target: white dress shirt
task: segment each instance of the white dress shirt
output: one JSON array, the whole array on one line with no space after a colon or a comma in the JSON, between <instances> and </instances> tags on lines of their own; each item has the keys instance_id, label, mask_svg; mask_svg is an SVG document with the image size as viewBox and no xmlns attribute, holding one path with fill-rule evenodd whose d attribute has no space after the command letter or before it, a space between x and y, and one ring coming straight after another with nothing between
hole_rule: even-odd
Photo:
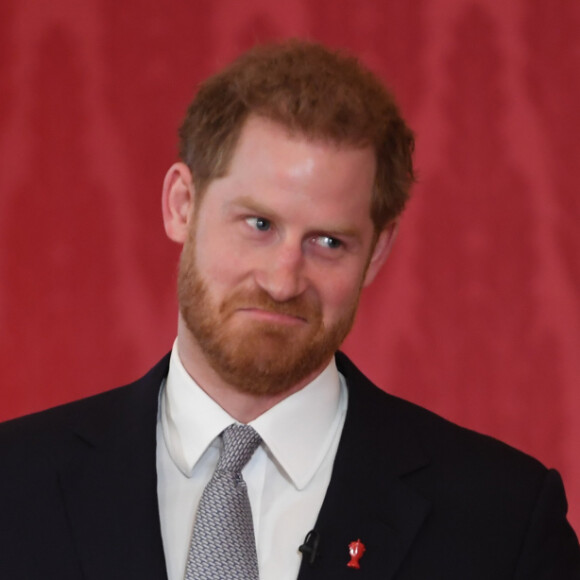
<instances>
[{"instance_id":1,"label":"white dress shirt","mask_svg":"<svg viewBox=\"0 0 580 580\"><path fill-rule=\"evenodd\" d=\"M260 576L261 580L288 580L297 578L302 556L298 550L308 531L313 528L330 480L332 467L344 423L347 405L347 391L344 378L339 374L333 357L327 368L313 381L301 390L288 397L250 423L263 439L262 443L242 472L247 485L253 516ZM169 580L183 580L190 538L200 497L217 464L221 442L218 436L228 426L236 421L200 388L183 367L174 343L167 380L161 392L157 439L158 494L162 536Z\"/></svg>"}]
</instances>

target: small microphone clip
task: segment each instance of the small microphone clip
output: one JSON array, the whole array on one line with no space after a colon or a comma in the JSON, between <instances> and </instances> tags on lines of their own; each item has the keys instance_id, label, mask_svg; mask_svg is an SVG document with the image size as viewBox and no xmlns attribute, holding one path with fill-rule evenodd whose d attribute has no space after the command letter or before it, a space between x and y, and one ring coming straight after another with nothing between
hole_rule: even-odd
<instances>
[{"instance_id":1,"label":"small microphone clip","mask_svg":"<svg viewBox=\"0 0 580 580\"><path fill-rule=\"evenodd\" d=\"M320 539L320 535L316 530L312 530L307 533L304 542L298 549L307 559L307 562L311 565L313 564L317 556L319 543Z\"/></svg>"}]
</instances>

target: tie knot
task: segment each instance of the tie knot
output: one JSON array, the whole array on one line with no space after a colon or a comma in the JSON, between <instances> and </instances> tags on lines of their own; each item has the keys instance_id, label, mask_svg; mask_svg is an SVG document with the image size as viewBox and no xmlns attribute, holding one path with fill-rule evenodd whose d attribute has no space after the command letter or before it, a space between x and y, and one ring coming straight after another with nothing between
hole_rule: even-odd
<instances>
[{"instance_id":1,"label":"tie knot","mask_svg":"<svg viewBox=\"0 0 580 580\"><path fill-rule=\"evenodd\" d=\"M234 424L226 428L221 434L224 446L218 462L217 470L233 473L240 473L252 456L254 452L261 442L261 438L257 432L249 425Z\"/></svg>"}]
</instances>

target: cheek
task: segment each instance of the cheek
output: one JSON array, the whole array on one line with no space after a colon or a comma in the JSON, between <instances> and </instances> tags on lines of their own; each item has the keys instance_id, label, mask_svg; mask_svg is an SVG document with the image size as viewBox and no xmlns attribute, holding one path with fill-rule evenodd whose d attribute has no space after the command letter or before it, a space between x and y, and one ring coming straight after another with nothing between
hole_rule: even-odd
<instances>
[{"instance_id":1,"label":"cheek","mask_svg":"<svg viewBox=\"0 0 580 580\"><path fill-rule=\"evenodd\" d=\"M318 285L318 292L322 305L324 316L327 320L340 318L357 303L360 293L361 284L359 275L354 274L350 277L344 276L337 278L327 277L324 282Z\"/></svg>"},{"instance_id":2,"label":"cheek","mask_svg":"<svg viewBox=\"0 0 580 580\"><path fill-rule=\"evenodd\" d=\"M230 266L232 262L239 262L244 256L244 250L235 224L226 221L214 212L200 216L200 221L197 227L196 236L196 246L200 263L217 265L223 265L224 268Z\"/></svg>"},{"instance_id":3,"label":"cheek","mask_svg":"<svg viewBox=\"0 0 580 580\"><path fill-rule=\"evenodd\" d=\"M220 289L227 291L244 277L244 269L245 265L243 257L240 253L231 249L236 247L231 245L223 238L200 239L196 247L196 262L198 270L208 286L212 289L212 292L220 292Z\"/></svg>"}]
</instances>

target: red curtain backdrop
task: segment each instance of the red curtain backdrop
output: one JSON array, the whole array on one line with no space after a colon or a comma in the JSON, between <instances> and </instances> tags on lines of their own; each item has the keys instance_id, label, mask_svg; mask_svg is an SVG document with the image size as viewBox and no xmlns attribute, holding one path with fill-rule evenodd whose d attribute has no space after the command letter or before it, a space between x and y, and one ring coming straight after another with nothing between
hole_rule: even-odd
<instances>
[{"instance_id":1,"label":"red curtain backdrop","mask_svg":"<svg viewBox=\"0 0 580 580\"><path fill-rule=\"evenodd\" d=\"M394 253L375 285L365 292L355 328L344 348L370 376L388 391L419 403L461 424L494 435L560 469L567 486L572 524L580 531L580 301L580 3L576 0L284 0L208 0L160 2L156 0L0 0L0 354L3 376L0 389L0 419L6 419L104 390L139 376L171 347L176 323L175 277L178 249L163 237L159 200L163 175L176 156L176 129L198 82L256 42L292 36L307 37L354 51L395 89L405 114L416 131L420 181L404 219Z\"/></svg>"}]
</instances>

